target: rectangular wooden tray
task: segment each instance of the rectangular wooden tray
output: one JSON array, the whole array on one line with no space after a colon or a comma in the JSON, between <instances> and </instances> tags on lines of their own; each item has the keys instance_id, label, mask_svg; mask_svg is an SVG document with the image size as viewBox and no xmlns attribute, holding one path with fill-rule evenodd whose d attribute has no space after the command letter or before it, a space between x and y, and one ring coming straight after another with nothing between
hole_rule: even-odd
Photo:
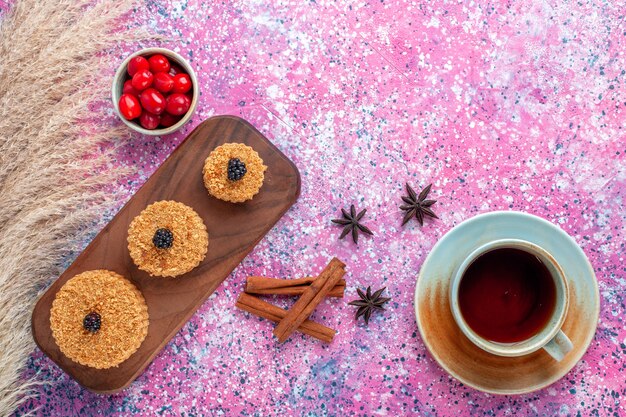
<instances>
[{"instance_id":1,"label":"rectangular wooden tray","mask_svg":"<svg viewBox=\"0 0 626 417\"><path fill-rule=\"evenodd\" d=\"M124 389L135 379L221 283L295 202L300 194L300 175L295 165L250 124L239 118L231 116L219 116L206 120L193 131L67 269L38 300L32 315L32 332L38 347L59 366L83 386L96 393L113 393ZM139 288L146 300L149 312L149 325L148 334L138 351L117 367L101 370L90 368L74 362L61 353L52 336L50 325L50 308L57 292L67 280L79 273L94 269L108 269L123 275ZM133 264L127 249L127 231L129 222L149 204L160 200L174 200L189 205L203 218L209 233L209 249L206 257L199 266L190 272L174 279L151 277ZM202 179L202 170L205 159L214 148L229 141L248 144L258 152L268 167L263 187L253 199L245 203L234 204L221 201L208 194Z\"/></svg>"}]
</instances>

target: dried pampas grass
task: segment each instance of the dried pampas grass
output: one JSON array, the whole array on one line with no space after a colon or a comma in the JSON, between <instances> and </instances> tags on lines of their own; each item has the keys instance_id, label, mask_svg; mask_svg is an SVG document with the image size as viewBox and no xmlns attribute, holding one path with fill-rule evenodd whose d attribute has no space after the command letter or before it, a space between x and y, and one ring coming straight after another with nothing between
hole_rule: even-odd
<instances>
[{"instance_id":1,"label":"dried pampas grass","mask_svg":"<svg viewBox=\"0 0 626 417\"><path fill-rule=\"evenodd\" d=\"M87 226L100 217L105 209L118 203L102 187L118 181L121 173L109 166L110 154L128 132L117 123L106 125L88 122L95 120L106 120L105 113L111 106L103 103L109 98L110 75L96 69L111 67L112 63L103 61L99 53L120 41L138 37L137 33L119 27L119 18L131 9L133 0L100 1L84 0L17 0L0 25L0 147L0 416L9 415L27 397L34 381L22 381L21 375L34 345L30 331L30 315L38 294L60 273L60 261L73 249L68 242L80 242L81 235L89 231ZM89 110L88 105L95 101L102 103Z\"/></svg>"}]
</instances>

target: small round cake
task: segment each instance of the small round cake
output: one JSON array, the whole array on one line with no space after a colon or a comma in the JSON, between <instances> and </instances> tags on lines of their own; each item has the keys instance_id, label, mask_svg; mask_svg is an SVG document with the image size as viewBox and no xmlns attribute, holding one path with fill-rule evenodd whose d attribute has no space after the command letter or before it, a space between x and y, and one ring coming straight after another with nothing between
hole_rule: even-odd
<instances>
[{"instance_id":1,"label":"small round cake","mask_svg":"<svg viewBox=\"0 0 626 417\"><path fill-rule=\"evenodd\" d=\"M209 193L215 197L225 201L237 203L252 199L259 191L264 182L264 173L267 168L258 153L252 147L239 143L226 143L213 150L205 161L203 172L204 183Z\"/></svg>"},{"instance_id":2,"label":"small round cake","mask_svg":"<svg viewBox=\"0 0 626 417\"><path fill-rule=\"evenodd\" d=\"M94 270L81 273L68 280L57 293L52 304L50 319L52 334L62 353L72 360L86 366L99 369L115 367L130 357L140 346L148 333L148 311L146 303L140 291L129 281L117 273L106 270Z\"/></svg>"},{"instance_id":3,"label":"small round cake","mask_svg":"<svg viewBox=\"0 0 626 417\"><path fill-rule=\"evenodd\" d=\"M137 267L153 276L170 277L175 277L190 271L201 263L208 251L209 236L205 225L199 215L191 208L182 203L173 201L159 201L148 206L131 222L128 232L128 248L132 259Z\"/></svg>"}]
</instances>

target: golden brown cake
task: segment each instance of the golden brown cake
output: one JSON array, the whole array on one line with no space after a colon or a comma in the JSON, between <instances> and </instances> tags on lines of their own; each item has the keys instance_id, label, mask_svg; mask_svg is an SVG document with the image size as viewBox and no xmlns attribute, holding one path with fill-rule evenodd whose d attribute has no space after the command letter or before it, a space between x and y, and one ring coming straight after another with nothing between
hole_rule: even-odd
<instances>
[{"instance_id":1,"label":"golden brown cake","mask_svg":"<svg viewBox=\"0 0 626 417\"><path fill-rule=\"evenodd\" d=\"M173 201L159 201L148 206L131 222L128 232L128 247L131 257L138 268L145 271L154 276L171 277L178 276L190 271L201 263L208 251L209 236L205 225L199 215L191 208L182 203Z\"/></svg>"},{"instance_id":2,"label":"golden brown cake","mask_svg":"<svg viewBox=\"0 0 626 417\"><path fill-rule=\"evenodd\" d=\"M209 193L219 199L230 202L243 202L251 199L259 192L264 180L264 173L267 168L258 153L252 147L239 143L226 143L213 150L205 161L203 172L204 183Z\"/></svg>"},{"instance_id":3,"label":"golden brown cake","mask_svg":"<svg viewBox=\"0 0 626 417\"><path fill-rule=\"evenodd\" d=\"M117 366L131 356L140 346L148 333L148 309L141 292L129 281L117 273L106 270L93 270L81 273L68 280L58 292L52 304L50 320L52 334L62 353L75 362L94 368L103 369Z\"/></svg>"}]
</instances>

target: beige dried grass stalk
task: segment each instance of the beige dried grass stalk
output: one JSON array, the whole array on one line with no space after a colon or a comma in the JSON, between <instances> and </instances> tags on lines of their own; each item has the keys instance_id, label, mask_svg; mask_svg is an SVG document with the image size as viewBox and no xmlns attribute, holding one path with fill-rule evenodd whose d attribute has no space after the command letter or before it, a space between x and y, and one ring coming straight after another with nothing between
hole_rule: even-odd
<instances>
[{"instance_id":1,"label":"beige dried grass stalk","mask_svg":"<svg viewBox=\"0 0 626 417\"><path fill-rule=\"evenodd\" d=\"M112 169L108 161L113 147L127 136L127 130L111 125L92 126L86 135L88 119L105 119L106 105L95 111L88 109L88 103L108 100L111 76L101 76L96 69L112 65L104 62L99 53L119 42L138 38L137 32L121 28L119 18L131 9L134 0L99 1L85 0L16 0L12 10L3 20L0 27L0 170L0 416L9 415L27 397L34 381L22 381L21 375L34 344L30 331L30 315L38 294L60 271L60 260L74 247L68 247L68 242L78 242L90 224L100 217L105 209L118 203L102 187L120 179L120 171Z\"/></svg>"}]
</instances>

